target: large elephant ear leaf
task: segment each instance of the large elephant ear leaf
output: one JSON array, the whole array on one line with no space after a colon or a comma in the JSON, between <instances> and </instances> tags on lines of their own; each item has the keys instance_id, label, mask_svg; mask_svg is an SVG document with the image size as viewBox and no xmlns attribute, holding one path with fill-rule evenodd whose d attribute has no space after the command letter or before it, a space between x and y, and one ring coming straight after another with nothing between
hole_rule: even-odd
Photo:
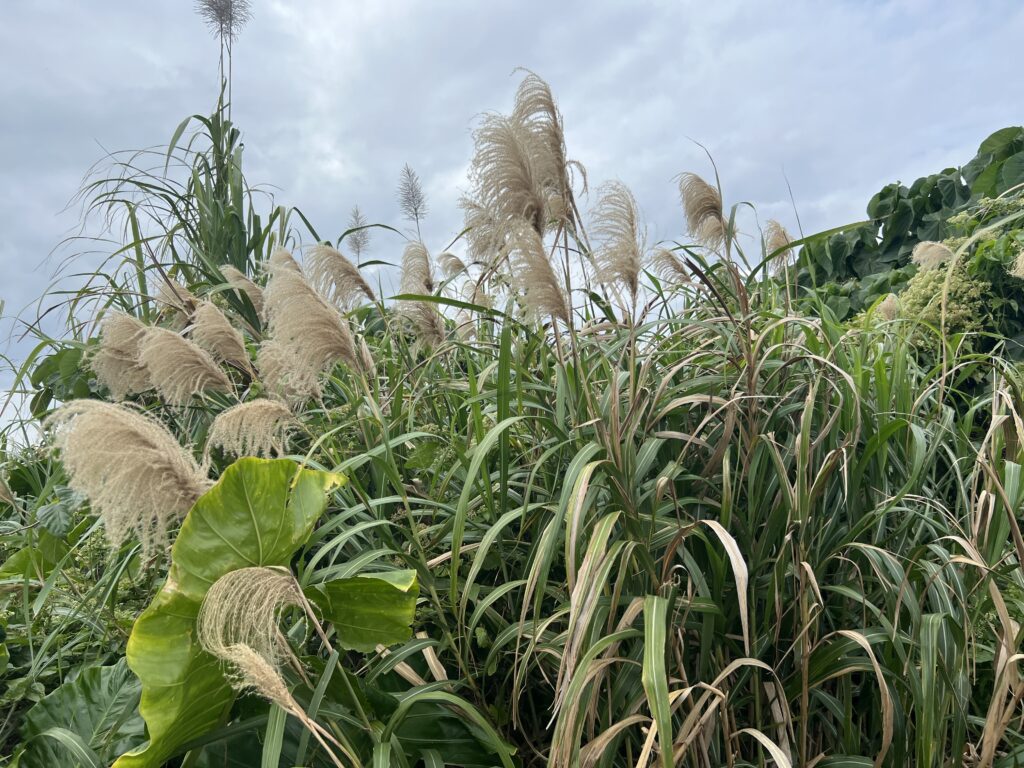
<instances>
[{"instance_id":1,"label":"large elephant ear leaf","mask_svg":"<svg viewBox=\"0 0 1024 768\"><path fill-rule=\"evenodd\" d=\"M112 666L99 666L85 669L71 682L63 684L34 705L25 715L22 730L27 745L17 764L21 768L44 768L79 763L74 758L92 759L95 764L109 764L109 758L144 741L144 725L136 710L140 691L139 683L122 660Z\"/></svg>"},{"instance_id":2,"label":"large elephant ear leaf","mask_svg":"<svg viewBox=\"0 0 1024 768\"><path fill-rule=\"evenodd\" d=\"M326 507L328 493L344 481L340 475L297 467L293 461L243 458L228 467L217 483L195 503L185 520L172 549L172 562L165 585L135 623L127 648L128 664L142 682L141 712L148 727L149 743L118 758L114 768L157 768L182 746L220 724L235 698L218 661L201 649L195 635L196 618L209 586L230 571L249 566L288 566L294 553L307 541L314 525Z\"/></svg>"},{"instance_id":3,"label":"large elephant ear leaf","mask_svg":"<svg viewBox=\"0 0 1024 768\"><path fill-rule=\"evenodd\" d=\"M419 587L415 570L398 571L364 575L330 581L306 589L307 597L321 609L324 619L334 625L337 636L337 644L346 649L368 652L380 645L388 646L404 642L411 637L411 626L414 616Z\"/></svg>"}]
</instances>

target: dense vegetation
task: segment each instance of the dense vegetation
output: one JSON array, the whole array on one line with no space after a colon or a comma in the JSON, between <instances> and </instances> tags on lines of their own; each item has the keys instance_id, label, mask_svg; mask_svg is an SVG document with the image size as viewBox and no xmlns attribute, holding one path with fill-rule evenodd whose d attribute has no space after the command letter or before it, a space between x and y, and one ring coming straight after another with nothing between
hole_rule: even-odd
<instances>
[{"instance_id":1,"label":"dense vegetation","mask_svg":"<svg viewBox=\"0 0 1024 768\"><path fill-rule=\"evenodd\" d=\"M957 193L929 234L887 243L892 216L881 211L882 234L857 230L869 259L906 270L908 279L841 311L806 279L820 267L824 235L801 247L772 222L747 254L717 188L691 173L679 177L688 236L651 247L629 191L615 182L596 189L586 213L579 166L567 161L560 115L545 83L526 74L510 115L487 115L478 126L464 230L452 251L432 256L417 235L427 202L411 169L404 171L400 201L410 221L398 295L384 300L364 251L395 249L400 233L368 225L358 212L339 239L326 242L298 212L274 206L245 183L238 132L223 109L178 128L165 156L131 155L83 193L93 214L124 225L121 245L77 293L65 299L67 334L42 340L18 372L31 414L5 427L0 492L0 745L17 766L484 766L789 766L1015 766L1024 759L1019 672L1024 546L1017 515L1024 501L1024 377L1007 352L1009 288L1019 283L1024 207L1017 187L970 189L987 171L943 172Z\"/></svg>"}]
</instances>

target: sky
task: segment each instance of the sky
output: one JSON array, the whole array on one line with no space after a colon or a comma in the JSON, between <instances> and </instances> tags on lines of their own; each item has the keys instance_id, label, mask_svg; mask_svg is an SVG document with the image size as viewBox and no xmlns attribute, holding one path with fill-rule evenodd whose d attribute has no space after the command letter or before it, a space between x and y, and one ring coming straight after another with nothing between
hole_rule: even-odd
<instances>
[{"instance_id":1,"label":"sky","mask_svg":"<svg viewBox=\"0 0 1024 768\"><path fill-rule=\"evenodd\" d=\"M522 66L548 80L564 115L569 155L586 166L592 187L614 178L630 186L643 210L652 240L679 238L685 226L673 179L681 170L713 175L702 143L716 160L726 203L751 202L761 218L776 218L791 230L809 233L861 219L869 197L887 182L912 179L970 160L984 136L1001 127L1024 123L1024 4L1018 0L617 0L363 0L253 0L254 17L235 45L233 115L244 135L248 181L272 186L278 203L297 206L325 236L337 237L356 203L372 222L404 227L394 196L400 170L407 162L420 174L430 205L422 236L437 253L460 231L459 195L466 190L474 121L485 111L509 111ZM59 263L50 253L80 224L78 208L69 205L89 168L111 151L165 145L184 116L211 111L218 93L217 45L187 0L7 0L0 32L0 299L4 304L0 351L17 360L29 347L19 336ZM404 245L400 237L377 234L369 256L396 262ZM98 257L87 253L74 268L88 271Z\"/></svg>"}]
</instances>

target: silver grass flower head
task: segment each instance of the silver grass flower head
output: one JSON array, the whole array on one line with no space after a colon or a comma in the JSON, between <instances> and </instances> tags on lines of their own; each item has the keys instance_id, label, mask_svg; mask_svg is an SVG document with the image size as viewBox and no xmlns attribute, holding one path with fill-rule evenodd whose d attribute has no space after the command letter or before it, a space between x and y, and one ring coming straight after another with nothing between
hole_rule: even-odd
<instances>
[{"instance_id":1,"label":"silver grass flower head","mask_svg":"<svg viewBox=\"0 0 1024 768\"><path fill-rule=\"evenodd\" d=\"M151 387L150 377L146 368L139 359L140 345L147 326L133 316L120 313L114 313L107 316L102 323L98 349L90 356L90 365L100 383L108 389L114 401L120 401L129 395L143 392Z\"/></svg>"},{"instance_id":2,"label":"silver grass flower head","mask_svg":"<svg viewBox=\"0 0 1024 768\"><path fill-rule=\"evenodd\" d=\"M563 208L563 214L567 214L565 202L571 194L571 190L562 116L548 83L534 73L528 71L517 89L512 116L514 120L525 127L534 137L537 152L546 155L543 164L550 169L551 177L546 183L553 187L552 192Z\"/></svg>"},{"instance_id":3,"label":"silver grass flower head","mask_svg":"<svg viewBox=\"0 0 1024 768\"><path fill-rule=\"evenodd\" d=\"M196 298L189 290L174 279L169 278L159 283L156 299L169 313L175 327L180 329L188 323L192 313L198 302Z\"/></svg>"},{"instance_id":4,"label":"silver grass flower head","mask_svg":"<svg viewBox=\"0 0 1024 768\"><path fill-rule=\"evenodd\" d=\"M221 272L227 284L237 291L247 296L258 316L262 316L264 303L263 296L263 289L235 267L229 265L221 267Z\"/></svg>"},{"instance_id":5,"label":"silver grass flower head","mask_svg":"<svg viewBox=\"0 0 1024 768\"><path fill-rule=\"evenodd\" d=\"M278 246L273 251L267 263L267 272L284 269L291 270L301 274L302 270L299 264L288 250L282 247Z\"/></svg>"},{"instance_id":6,"label":"silver grass flower head","mask_svg":"<svg viewBox=\"0 0 1024 768\"><path fill-rule=\"evenodd\" d=\"M643 265L646 248L646 235L635 199L629 189L622 182L613 181L602 186L598 202L594 211L596 225L593 230L597 244L595 259L598 270L598 279L606 283L621 283L629 292L631 297L635 299L639 290L639 278Z\"/></svg>"},{"instance_id":7,"label":"silver grass flower head","mask_svg":"<svg viewBox=\"0 0 1024 768\"><path fill-rule=\"evenodd\" d=\"M912 262L922 270L926 270L938 267L950 261L954 255L952 251L942 243L931 241L921 241L915 245L911 255Z\"/></svg>"},{"instance_id":8,"label":"silver grass flower head","mask_svg":"<svg viewBox=\"0 0 1024 768\"><path fill-rule=\"evenodd\" d=\"M401 173L397 196L400 208L405 218L411 222L418 222L424 218L428 211L427 200L418 175L409 165L405 164Z\"/></svg>"},{"instance_id":9,"label":"silver grass flower head","mask_svg":"<svg viewBox=\"0 0 1024 768\"><path fill-rule=\"evenodd\" d=\"M320 294L342 310L347 310L355 306L362 297L374 302L376 297L372 289L362 276L358 268L338 250L326 244L321 244L314 247L305 259L310 280Z\"/></svg>"},{"instance_id":10,"label":"silver grass flower head","mask_svg":"<svg viewBox=\"0 0 1024 768\"><path fill-rule=\"evenodd\" d=\"M1020 279L1024 279L1024 248L1018 254L1010 271L1011 275Z\"/></svg>"},{"instance_id":11,"label":"silver grass flower head","mask_svg":"<svg viewBox=\"0 0 1024 768\"><path fill-rule=\"evenodd\" d=\"M197 12L215 36L225 42L232 42L238 37L243 27L252 19L251 0L197 0L196 7Z\"/></svg>"},{"instance_id":12,"label":"silver grass flower head","mask_svg":"<svg viewBox=\"0 0 1024 768\"><path fill-rule=\"evenodd\" d=\"M134 408L92 400L73 400L46 418L45 427L52 430L54 442L69 478L69 487L89 498L92 508L104 521L107 539L114 548L118 547L133 533L139 538L145 559L167 547L169 530L183 518L194 503L211 485L202 469L162 423Z\"/></svg>"},{"instance_id":13,"label":"silver grass flower head","mask_svg":"<svg viewBox=\"0 0 1024 768\"><path fill-rule=\"evenodd\" d=\"M298 421L286 404L270 399L258 399L233 406L219 413L213 421L207 441L207 452L214 448L219 448L226 454L236 457L282 455L286 453L290 434L296 428Z\"/></svg>"},{"instance_id":14,"label":"silver grass flower head","mask_svg":"<svg viewBox=\"0 0 1024 768\"><path fill-rule=\"evenodd\" d=\"M442 253L438 257L438 264L444 277L449 280L467 271L467 267L461 258L453 253L447 251Z\"/></svg>"},{"instance_id":15,"label":"silver grass flower head","mask_svg":"<svg viewBox=\"0 0 1024 768\"><path fill-rule=\"evenodd\" d=\"M269 394L282 399L293 406L297 406L311 399L319 398L321 394L318 369L309 367L296 354L291 347L274 339L265 339L258 349L256 363L264 388Z\"/></svg>"},{"instance_id":16,"label":"silver grass flower head","mask_svg":"<svg viewBox=\"0 0 1024 768\"><path fill-rule=\"evenodd\" d=\"M890 293L878 304L878 312L884 320L891 321L897 318L900 312L900 302L895 293Z\"/></svg>"},{"instance_id":17,"label":"silver grass flower head","mask_svg":"<svg viewBox=\"0 0 1024 768\"><path fill-rule=\"evenodd\" d=\"M511 260L513 277L519 290L523 293L525 306L538 316L548 316L562 320L567 325L570 320L569 303L563 287L549 260L541 238L531 226L523 222L511 230Z\"/></svg>"},{"instance_id":18,"label":"silver grass flower head","mask_svg":"<svg viewBox=\"0 0 1024 768\"><path fill-rule=\"evenodd\" d=\"M652 258L652 265L655 271L667 281L688 284L692 281L691 272L682 259L672 250L664 248L656 249Z\"/></svg>"},{"instance_id":19,"label":"silver grass flower head","mask_svg":"<svg viewBox=\"0 0 1024 768\"><path fill-rule=\"evenodd\" d=\"M251 370L251 364L242 333L233 326L223 312L210 301L202 301L194 314L191 338L197 345L212 355L216 360L235 365L245 370Z\"/></svg>"},{"instance_id":20,"label":"silver grass flower head","mask_svg":"<svg viewBox=\"0 0 1024 768\"><path fill-rule=\"evenodd\" d=\"M764 231L764 237L765 257L774 254L773 261L776 274L783 272L788 264L793 250L790 245L792 239L787 230L777 221L769 218Z\"/></svg>"},{"instance_id":21,"label":"silver grass flower head","mask_svg":"<svg viewBox=\"0 0 1024 768\"><path fill-rule=\"evenodd\" d=\"M495 114L484 117L474 134L475 152L471 165L470 175L473 186L473 201L488 212L488 216L505 228L515 221L526 220L542 238L553 215L550 203L551 196L561 197L560 173L551 155L535 133L514 118ZM559 209L565 210L560 202Z\"/></svg>"},{"instance_id":22,"label":"silver grass flower head","mask_svg":"<svg viewBox=\"0 0 1024 768\"><path fill-rule=\"evenodd\" d=\"M473 263L493 268L504 262L508 256L507 237L507 228L498 219L495 213L480 203L468 197L463 197L460 201L460 206L464 211L464 224L467 231L467 258Z\"/></svg>"},{"instance_id":23,"label":"silver grass flower head","mask_svg":"<svg viewBox=\"0 0 1024 768\"><path fill-rule=\"evenodd\" d=\"M400 286L400 293L429 296L433 294L436 287L431 258L423 243L413 241L408 244L403 253ZM443 319L434 305L429 302L413 300L404 300L399 303L398 313L411 321L419 341L429 346L435 346L443 340L445 335Z\"/></svg>"},{"instance_id":24,"label":"silver grass flower head","mask_svg":"<svg viewBox=\"0 0 1024 768\"><path fill-rule=\"evenodd\" d=\"M168 329L154 326L147 328L141 342L139 359L146 369L154 389L169 405L188 406L193 396L200 396L207 392L217 392L228 393L232 391L231 381L209 353L193 342Z\"/></svg>"},{"instance_id":25,"label":"silver grass flower head","mask_svg":"<svg viewBox=\"0 0 1024 768\"><path fill-rule=\"evenodd\" d=\"M361 261L363 255L368 251L370 244L370 230L367 228L369 223L361 211L357 204L352 210L348 225L350 232L345 239L352 253L355 255L357 262Z\"/></svg>"},{"instance_id":26,"label":"silver grass flower head","mask_svg":"<svg viewBox=\"0 0 1024 768\"><path fill-rule=\"evenodd\" d=\"M279 626L284 611L292 607L305 608L306 604L300 588L289 570L273 567L247 567L228 572L212 585L205 596L198 615L196 627L198 641L205 651L229 665L226 677L237 691L252 690L272 700L278 700L283 684L281 669L285 663L299 664ZM274 672L270 679L264 678L268 671Z\"/></svg>"},{"instance_id":27,"label":"silver grass flower head","mask_svg":"<svg viewBox=\"0 0 1024 768\"><path fill-rule=\"evenodd\" d=\"M269 336L276 342L289 348L296 362L308 371L317 374L341 361L353 369L358 368L354 344L350 331L337 309L320 296L300 272L294 270L286 264L273 267L265 292L265 307Z\"/></svg>"},{"instance_id":28,"label":"silver grass flower head","mask_svg":"<svg viewBox=\"0 0 1024 768\"><path fill-rule=\"evenodd\" d=\"M364 338L360 335L359 340L358 351L360 364L364 372L372 374L376 369L376 363L372 353Z\"/></svg>"},{"instance_id":29,"label":"silver grass flower head","mask_svg":"<svg viewBox=\"0 0 1024 768\"><path fill-rule=\"evenodd\" d=\"M721 195L717 188L709 184L697 174L687 172L679 176L679 190L689 231L696 242L712 250L718 250L724 243L727 235Z\"/></svg>"}]
</instances>

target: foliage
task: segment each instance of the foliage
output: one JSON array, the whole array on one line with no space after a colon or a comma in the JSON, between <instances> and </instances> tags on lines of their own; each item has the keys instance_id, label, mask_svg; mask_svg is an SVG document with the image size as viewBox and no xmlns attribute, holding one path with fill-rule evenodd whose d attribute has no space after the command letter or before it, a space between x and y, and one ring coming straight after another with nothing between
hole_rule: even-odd
<instances>
[{"instance_id":1,"label":"foliage","mask_svg":"<svg viewBox=\"0 0 1024 768\"><path fill-rule=\"evenodd\" d=\"M983 209L993 199L1014 191L1024 182L1024 127L1008 127L995 132L982 142L975 157L960 168L950 168L917 180L908 187L898 182L890 183L872 197L867 206L868 221L810 238L801 252L798 282L809 289L842 321L868 307L885 294L902 290L915 272L911 257L914 246L921 241L942 241L958 235L957 215L964 211Z\"/></svg>"},{"instance_id":2,"label":"foliage","mask_svg":"<svg viewBox=\"0 0 1024 768\"><path fill-rule=\"evenodd\" d=\"M270 229L243 181L236 135L219 110L187 152L189 181L152 178L127 198L95 185L96 200L123 211L129 226L109 274L95 276L72 301L69 340L44 340L24 366L21 388L49 388L35 412L72 397L109 397L92 375L52 358L101 343L79 312L117 309L191 337L190 319L159 305L155 287L172 274L196 297L212 299L244 337L251 366L223 366L231 393L198 393L184 406L170 405L149 389L129 401L162 421L217 480L182 522L169 557L143 562L134 542L108 552L88 502L68 493L65 469L46 441L5 448L0 580L9 657L0 740L27 765L42 744L68 766L120 756L117 765L331 766L335 749L347 765L758 766L762 765L1013 766L1022 759L1019 615L1024 608L1022 375L1003 351L1002 327L986 322L987 347L974 346L980 280L1011 270L1021 211L1011 196L970 205L961 217L941 218L959 259L904 293L907 311L888 320L872 306L848 323L843 312L806 313L791 301L800 284L743 267L734 212L721 211L721 194L701 181L701 233L713 218L716 237L663 244L657 257L666 274L628 272L640 286L604 284L588 272L592 254L566 162L545 179L511 178L551 216L499 234L493 261L455 264L443 280L421 279L425 293L397 298L433 315L441 336L425 344L399 304L377 300L338 314L359 354L325 364L314 395L288 401L298 423L286 457L236 460L205 447L212 422L225 409L264 396L260 352L271 338L249 300L218 273L228 263L262 284L274 245L299 243L286 211L275 207ZM279 670L303 716L256 695L234 696L221 666L194 642L194 618L211 584L232 569L258 564L287 569L314 607L284 611L279 630L299 664ZM527 77L544 116L501 118L520 148L542 139L550 157L565 157L558 112ZM505 257L527 240L553 255L543 275L510 275ZM539 319L523 311L521 290L542 279L546 293L569 304ZM141 705L115 727L78 711L126 700L141 690ZM1002 146L973 179L996 163L1012 177L1014 153ZM887 243L899 253L922 230L920 223ZM295 267L278 251L268 280ZM141 177L128 172L113 184L121 195ZM949 304L930 316L940 280ZM766 245L756 261L765 266L780 255ZM137 716L146 718L148 746L140 746ZM653 265L640 243L629 261ZM124 657L142 687L125 680Z\"/></svg>"}]
</instances>

